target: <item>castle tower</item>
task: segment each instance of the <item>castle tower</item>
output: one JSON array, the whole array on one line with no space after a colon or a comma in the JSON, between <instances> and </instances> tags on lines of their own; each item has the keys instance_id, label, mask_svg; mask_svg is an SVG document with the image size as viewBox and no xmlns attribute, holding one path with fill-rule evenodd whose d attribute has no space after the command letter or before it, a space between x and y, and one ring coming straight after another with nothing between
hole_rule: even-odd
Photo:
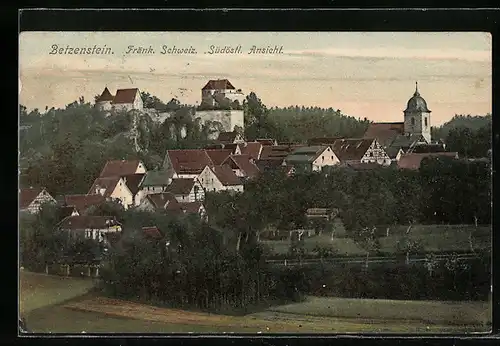
<instances>
[{"instance_id":1,"label":"castle tower","mask_svg":"<svg viewBox=\"0 0 500 346\"><path fill-rule=\"evenodd\" d=\"M431 141L431 128L430 115L431 111L428 109L427 104L423 97L421 97L418 88L418 82L416 82L416 87L415 91L413 95L409 100L406 108L404 111L404 130L405 134L411 134L422 135L429 144Z\"/></svg>"}]
</instances>

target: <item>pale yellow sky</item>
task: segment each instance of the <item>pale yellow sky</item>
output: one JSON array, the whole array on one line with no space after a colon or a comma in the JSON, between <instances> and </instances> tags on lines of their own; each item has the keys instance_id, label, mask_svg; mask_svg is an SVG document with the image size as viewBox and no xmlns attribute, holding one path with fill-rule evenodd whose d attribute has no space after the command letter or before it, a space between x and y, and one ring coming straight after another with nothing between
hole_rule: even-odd
<instances>
[{"instance_id":1,"label":"pale yellow sky","mask_svg":"<svg viewBox=\"0 0 500 346\"><path fill-rule=\"evenodd\" d=\"M107 86L113 94L117 88L137 87L167 101L176 96L182 103L199 104L201 89L209 79L228 78L236 88L241 88L246 95L253 90L267 106L287 106L291 105L329 107L342 110L344 114L376 121L401 121L403 109L415 90L415 81L419 81L419 90L431 110L432 125L440 125L457 114L483 115L492 111L492 77L491 36L487 33L423 33L299 32L65 32L25 32L20 35L20 102L29 108L62 107L83 95L89 101ZM49 55L53 44L62 47L110 47L114 55ZM242 45L242 54L222 55L205 54L211 45ZM269 55L250 55L246 53L254 46L283 46L283 54ZM180 48L192 46L198 54L160 55L163 45ZM129 45L153 47L155 54L134 56L125 54Z\"/></svg>"}]
</instances>

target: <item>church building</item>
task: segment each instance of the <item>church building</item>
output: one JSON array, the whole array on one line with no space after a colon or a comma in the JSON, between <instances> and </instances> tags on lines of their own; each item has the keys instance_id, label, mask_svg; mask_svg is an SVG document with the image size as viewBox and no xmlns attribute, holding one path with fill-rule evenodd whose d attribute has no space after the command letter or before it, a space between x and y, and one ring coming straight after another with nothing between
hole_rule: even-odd
<instances>
[{"instance_id":1,"label":"church building","mask_svg":"<svg viewBox=\"0 0 500 346\"><path fill-rule=\"evenodd\" d=\"M416 82L416 86L414 94L408 101L405 109L403 112L403 122L379 123L371 123L364 134L364 138L375 138L382 145L393 161L397 161L401 151L404 153L413 152L414 149L424 150L431 147L435 150L435 145L431 145L431 113L424 98L420 94L418 88L418 82ZM443 146L442 151L445 151Z\"/></svg>"}]
</instances>

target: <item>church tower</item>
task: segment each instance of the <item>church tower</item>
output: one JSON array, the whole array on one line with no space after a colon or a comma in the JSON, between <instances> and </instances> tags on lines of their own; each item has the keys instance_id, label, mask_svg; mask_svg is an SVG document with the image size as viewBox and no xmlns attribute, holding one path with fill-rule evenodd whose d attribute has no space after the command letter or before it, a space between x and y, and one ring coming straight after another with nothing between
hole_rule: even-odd
<instances>
[{"instance_id":1,"label":"church tower","mask_svg":"<svg viewBox=\"0 0 500 346\"><path fill-rule=\"evenodd\" d=\"M425 139L428 144L432 143L431 142L431 128L430 115L431 111L428 109L426 101L421 97L418 88L418 82L416 82L416 89L414 95L410 98L404 111L404 130L405 134L422 135Z\"/></svg>"}]
</instances>

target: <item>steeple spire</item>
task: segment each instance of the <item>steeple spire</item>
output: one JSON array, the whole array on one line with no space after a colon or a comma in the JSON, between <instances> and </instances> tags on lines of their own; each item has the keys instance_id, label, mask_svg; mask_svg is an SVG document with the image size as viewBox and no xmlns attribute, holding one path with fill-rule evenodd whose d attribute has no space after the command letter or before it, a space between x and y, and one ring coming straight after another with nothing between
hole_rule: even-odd
<instances>
[{"instance_id":1,"label":"steeple spire","mask_svg":"<svg viewBox=\"0 0 500 346\"><path fill-rule=\"evenodd\" d=\"M414 96L419 96L418 85L418 81L416 81L416 87L415 91Z\"/></svg>"}]
</instances>

